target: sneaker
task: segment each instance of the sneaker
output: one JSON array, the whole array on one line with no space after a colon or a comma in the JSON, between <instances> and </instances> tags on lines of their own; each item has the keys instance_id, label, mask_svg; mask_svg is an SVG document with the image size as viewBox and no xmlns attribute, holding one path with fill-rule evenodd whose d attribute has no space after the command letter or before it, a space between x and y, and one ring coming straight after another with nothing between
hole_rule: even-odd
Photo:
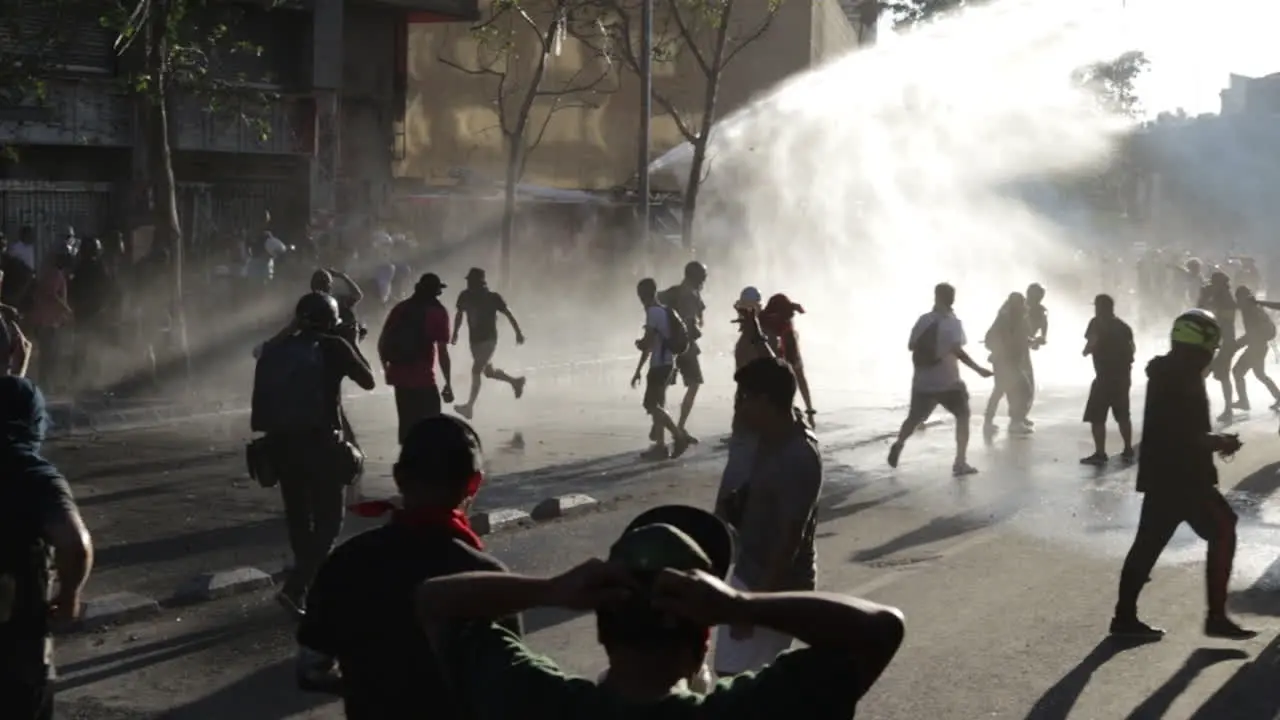
<instances>
[{"instance_id":1,"label":"sneaker","mask_svg":"<svg viewBox=\"0 0 1280 720\"><path fill-rule=\"evenodd\" d=\"M655 444L640 454L640 458L646 460L665 460L670 458L670 454L665 444Z\"/></svg>"},{"instance_id":2,"label":"sneaker","mask_svg":"<svg viewBox=\"0 0 1280 720\"><path fill-rule=\"evenodd\" d=\"M1008 431L1010 435L1021 436L1027 436L1035 433L1034 428L1030 425L1022 421L1018 422L1010 423Z\"/></svg>"},{"instance_id":3,"label":"sneaker","mask_svg":"<svg viewBox=\"0 0 1280 720\"><path fill-rule=\"evenodd\" d=\"M526 378L522 377L514 380L512 386L515 398L520 399L524 393L526 382Z\"/></svg>"},{"instance_id":4,"label":"sneaker","mask_svg":"<svg viewBox=\"0 0 1280 720\"><path fill-rule=\"evenodd\" d=\"M1021 421L1025 426L1030 427L1034 427L1036 423L1028 418Z\"/></svg>"},{"instance_id":5,"label":"sneaker","mask_svg":"<svg viewBox=\"0 0 1280 720\"><path fill-rule=\"evenodd\" d=\"M1218 416L1217 416L1216 420L1221 423L1229 423L1235 420L1234 413L1230 409L1226 410Z\"/></svg>"},{"instance_id":6,"label":"sneaker","mask_svg":"<svg viewBox=\"0 0 1280 720\"><path fill-rule=\"evenodd\" d=\"M1136 459L1136 453L1133 447L1124 449L1119 457L1126 463L1133 463Z\"/></svg>"},{"instance_id":7,"label":"sneaker","mask_svg":"<svg viewBox=\"0 0 1280 720\"><path fill-rule=\"evenodd\" d=\"M683 433L680 437L673 440L670 458L677 458L684 454L692 443L689 435Z\"/></svg>"},{"instance_id":8,"label":"sneaker","mask_svg":"<svg viewBox=\"0 0 1280 720\"><path fill-rule=\"evenodd\" d=\"M1149 625L1136 618L1124 618L1116 617L1111 620L1109 632L1113 637L1143 640L1158 640L1163 638L1166 630Z\"/></svg>"},{"instance_id":9,"label":"sneaker","mask_svg":"<svg viewBox=\"0 0 1280 720\"><path fill-rule=\"evenodd\" d=\"M454 410L457 414L467 420L471 420L473 416L473 409L468 405L455 405Z\"/></svg>"},{"instance_id":10,"label":"sneaker","mask_svg":"<svg viewBox=\"0 0 1280 720\"><path fill-rule=\"evenodd\" d=\"M1258 632L1244 628L1225 615L1207 617L1204 624L1204 634L1208 637L1235 640L1248 640L1257 636Z\"/></svg>"},{"instance_id":11,"label":"sneaker","mask_svg":"<svg viewBox=\"0 0 1280 720\"><path fill-rule=\"evenodd\" d=\"M888 463L891 468L896 468L898 465L903 446L902 442L896 442L891 445L888 457Z\"/></svg>"},{"instance_id":12,"label":"sneaker","mask_svg":"<svg viewBox=\"0 0 1280 720\"><path fill-rule=\"evenodd\" d=\"M970 465L966 462L959 462L955 464L954 463L952 471L954 477L962 477L978 473L978 469Z\"/></svg>"},{"instance_id":13,"label":"sneaker","mask_svg":"<svg viewBox=\"0 0 1280 720\"><path fill-rule=\"evenodd\" d=\"M992 420L985 420L982 427L984 433L993 434L999 431L999 426Z\"/></svg>"},{"instance_id":14,"label":"sneaker","mask_svg":"<svg viewBox=\"0 0 1280 720\"><path fill-rule=\"evenodd\" d=\"M1095 453L1087 457L1081 459L1080 464L1087 465L1098 467L1105 465L1108 461L1108 456L1103 453L1095 452Z\"/></svg>"},{"instance_id":15,"label":"sneaker","mask_svg":"<svg viewBox=\"0 0 1280 720\"><path fill-rule=\"evenodd\" d=\"M1240 400L1242 401L1238 401L1231 406L1233 410L1247 411L1251 410L1251 406L1249 402L1244 400Z\"/></svg>"}]
</instances>

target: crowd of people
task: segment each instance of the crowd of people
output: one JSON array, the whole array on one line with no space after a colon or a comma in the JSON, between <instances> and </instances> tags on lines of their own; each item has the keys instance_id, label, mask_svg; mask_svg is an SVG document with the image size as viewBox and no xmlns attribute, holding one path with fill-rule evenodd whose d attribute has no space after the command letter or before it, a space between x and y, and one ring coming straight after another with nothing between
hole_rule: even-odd
<instances>
[{"instance_id":1,"label":"crowd of people","mask_svg":"<svg viewBox=\"0 0 1280 720\"><path fill-rule=\"evenodd\" d=\"M521 398L526 381L497 369L498 315L506 317L519 344L525 340L516 316L479 267L470 270L451 314L442 301L448 284L436 273L421 274L408 296L391 303L370 350L356 311L363 294L353 280L333 270L315 270L289 324L256 349L248 470L262 486L280 489L294 564L276 598L297 623L299 688L339 695L350 719L405 715L428 692L441 715L497 719L538 708L560 717L700 717L775 718L802 708L811 717L847 718L890 662L906 637L900 610L818 590L816 541L823 463L795 320L805 309L785 294L745 287L734 305L739 333L734 349L736 393L721 484L712 507L664 505L635 517L607 552L549 579L514 574L486 551L467 513L485 483L483 443L470 424L484 379L498 380ZM1230 638L1253 637L1226 614L1226 592L1235 546L1235 516L1218 489L1214 455L1231 455L1241 447L1238 437L1213 430L1203 377L1210 370L1223 382L1229 406L1248 407L1241 367L1266 377L1255 351L1274 338L1274 326L1250 290L1216 269L1193 293L1196 308L1173 314L1169 351L1149 363L1142 444L1134 446L1129 406L1135 335L1109 294L1098 294L1082 351L1097 371L1083 415L1097 445L1086 465L1106 464L1106 415L1120 424L1123 462L1138 462L1137 490L1145 495L1136 536L1121 572L1112 635L1156 639L1163 631L1138 619L1137 597L1174 530L1184 521L1209 542L1207 635ZM51 717L50 630L77 617L79 596L92 565L92 543L64 478L38 452L45 422L42 394L31 381L13 373L0 379L0 473L25 480L0 485L0 704L19 718ZM983 431L994 432L998 403L1007 399L1011 434L1030 435L1035 384L1031 354L1049 341L1044 287L1010 294L984 338L991 370L970 355L953 285L942 283L908 336L913 368L910 408L888 455L896 468L906 443L939 405L956 417L955 476L979 472L967 460L971 398L959 366L995 381ZM701 386L707 266L691 261L678 282L664 289L651 277L635 287L645 317L633 381L650 422L648 461L678 457L699 441L686 428ZM378 382L376 367L394 391L401 451L392 471L401 501L354 501L348 491L363 473L364 453L342 405L344 380L371 391ZM571 678L524 643L520 613L543 605L593 612L609 666L596 680ZM451 348L468 327L471 365L469 396L445 414L454 397ZM338 546L346 512L388 521ZM667 391L681 379L686 389L677 412L667 410ZM1235 373L1226 371L1237 349L1243 351Z\"/></svg>"}]
</instances>

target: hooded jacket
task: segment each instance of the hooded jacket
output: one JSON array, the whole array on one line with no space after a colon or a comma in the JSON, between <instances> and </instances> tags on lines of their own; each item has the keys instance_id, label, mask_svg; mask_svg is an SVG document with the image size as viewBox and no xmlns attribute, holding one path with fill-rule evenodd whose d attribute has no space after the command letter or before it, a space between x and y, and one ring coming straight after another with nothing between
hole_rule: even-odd
<instances>
[{"instance_id":1,"label":"hooded jacket","mask_svg":"<svg viewBox=\"0 0 1280 720\"><path fill-rule=\"evenodd\" d=\"M1212 451L1205 444L1203 438L1212 431L1209 401L1200 369L1183 357L1172 353L1152 358L1146 369L1148 380L1144 413L1143 436L1139 449L1137 488L1139 492L1174 492L1218 485L1218 476Z\"/></svg>"}]
</instances>

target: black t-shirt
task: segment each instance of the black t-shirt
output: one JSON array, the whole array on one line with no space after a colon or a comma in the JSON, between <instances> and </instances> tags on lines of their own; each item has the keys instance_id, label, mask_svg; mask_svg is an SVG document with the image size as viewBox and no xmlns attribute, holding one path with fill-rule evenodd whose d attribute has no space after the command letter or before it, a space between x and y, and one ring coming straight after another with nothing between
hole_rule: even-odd
<instances>
[{"instance_id":1,"label":"black t-shirt","mask_svg":"<svg viewBox=\"0 0 1280 720\"><path fill-rule=\"evenodd\" d=\"M466 313L469 339L472 344L497 340L497 314L507 310L507 306L501 295L487 288L466 288L458 295L457 310Z\"/></svg>"},{"instance_id":2,"label":"black t-shirt","mask_svg":"<svg viewBox=\"0 0 1280 720\"><path fill-rule=\"evenodd\" d=\"M1129 379L1134 359L1133 343L1134 337L1131 328L1124 321L1114 317L1105 318L1093 317L1086 328L1085 339L1094 341L1094 346L1091 354L1096 375L1101 377Z\"/></svg>"},{"instance_id":3,"label":"black t-shirt","mask_svg":"<svg viewBox=\"0 0 1280 720\"><path fill-rule=\"evenodd\" d=\"M354 537L335 550L322 567L307 597L307 612L298 630L298 644L338 659L342 677L346 717L352 720L382 720L403 715L415 707L420 714L443 720L463 716L427 638L415 619L414 590L425 579L468 571L507 571L503 564L442 529L389 524ZM502 623L515 633L521 632L519 617Z\"/></svg>"},{"instance_id":4,"label":"black t-shirt","mask_svg":"<svg viewBox=\"0 0 1280 720\"><path fill-rule=\"evenodd\" d=\"M675 309L686 325L690 340L697 341L702 334L697 322L699 317L705 312L705 304L701 297L700 291L689 287L682 283L671 287L661 293L658 301L663 305Z\"/></svg>"},{"instance_id":5,"label":"black t-shirt","mask_svg":"<svg viewBox=\"0 0 1280 720\"><path fill-rule=\"evenodd\" d=\"M1266 342L1276 338L1276 326L1267 313L1266 309L1254 302L1248 302L1240 306L1240 314L1245 336L1251 344Z\"/></svg>"},{"instance_id":6,"label":"black t-shirt","mask_svg":"<svg viewBox=\"0 0 1280 720\"><path fill-rule=\"evenodd\" d=\"M0 525L4 528L0 535L4 542L34 546L43 535L45 524L77 511L72 492L64 478L40 475L32 477L5 477L5 482L0 482ZM46 606L38 608L26 608L0 631L0 673L28 684L54 677L52 641ZM52 555L50 550L47 569L52 569ZM44 597L48 599L51 588L46 587Z\"/></svg>"},{"instance_id":7,"label":"black t-shirt","mask_svg":"<svg viewBox=\"0 0 1280 720\"><path fill-rule=\"evenodd\" d=\"M1212 451L1207 448L1202 439L1211 432L1210 407L1204 382L1198 369L1182 366L1181 360L1171 355L1155 357L1147 366L1148 381L1137 477L1137 491L1142 492L1175 492L1217 485L1218 477Z\"/></svg>"}]
</instances>

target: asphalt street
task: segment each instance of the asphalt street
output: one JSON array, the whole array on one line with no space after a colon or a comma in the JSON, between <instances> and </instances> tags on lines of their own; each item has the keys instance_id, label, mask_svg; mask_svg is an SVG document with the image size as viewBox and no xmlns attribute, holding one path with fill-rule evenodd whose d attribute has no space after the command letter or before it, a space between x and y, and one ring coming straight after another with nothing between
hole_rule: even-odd
<instances>
[{"instance_id":1,"label":"asphalt street","mask_svg":"<svg viewBox=\"0 0 1280 720\"><path fill-rule=\"evenodd\" d=\"M1090 450L1086 430L1078 421L1079 394L1046 394L1037 407L1038 433L1028 439L975 439L972 460L983 472L961 482L950 478L951 428L932 427L912 439L896 472L885 467L886 434L899 422L900 410L859 397L829 394L820 428L828 468L819 544L822 586L898 605L908 614L908 640L900 657L862 706L864 716L891 719L1011 718L1046 719L1186 718L1275 719L1279 705L1277 649L1268 649L1280 628L1280 506L1269 498L1280 485L1280 444L1274 415L1256 413L1235 426L1247 443L1221 477L1242 517L1233 605L1261 636L1244 644L1207 640L1199 633L1204 607L1202 544L1186 529L1178 535L1144 595L1144 616L1173 631L1159 644L1127 648L1104 643L1117 576L1138 513L1131 469L1116 464L1097 472L1075 462ZM281 556L283 537L276 497L246 484L237 454L238 434L201 426L118 436L56 449L56 457L68 468L102 550L94 590L151 584L203 564ZM490 537L489 548L517 571L549 574L605 550L629 518L660 501L710 504L723 456L707 441L688 460L655 466L634 463L645 428L633 395L579 382L516 402L493 399L495 421L477 418L494 466L485 502L502 505L543 490L583 491L617 498L598 513ZM150 622L62 638L58 652L63 675L59 709L67 718L338 718L337 704L293 690L289 624L265 595L249 595L173 611ZM542 609L530 614L531 643L579 673L595 674L604 666L590 618ZM710 438L726 424L725 388L718 388L692 428ZM374 416L386 415L374 399L356 420L367 438L379 435ZM493 448L518 431L524 434L524 450Z\"/></svg>"}]
</instances>

